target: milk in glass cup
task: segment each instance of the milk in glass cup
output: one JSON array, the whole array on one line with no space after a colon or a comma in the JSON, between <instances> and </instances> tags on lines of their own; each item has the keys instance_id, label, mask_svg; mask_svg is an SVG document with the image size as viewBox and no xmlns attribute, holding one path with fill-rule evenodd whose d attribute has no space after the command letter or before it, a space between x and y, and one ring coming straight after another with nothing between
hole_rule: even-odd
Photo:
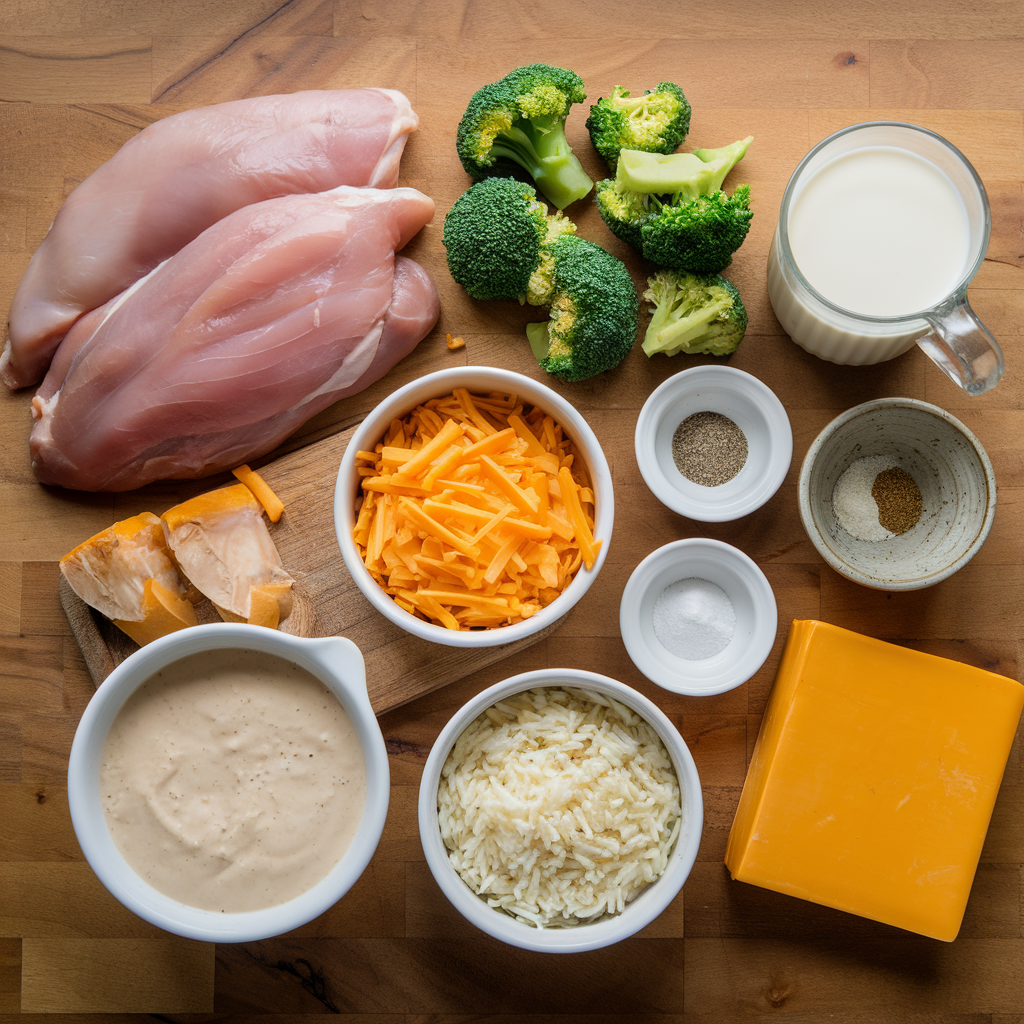
<instances>
[{"instance_id":1,"label":"milk in glass cup","mask_svg":"<svg viewBox=\"0 0 1024 1024\"><path fill-rule=\"evenodd\" d=\"M798 165L786 188L768 262L768 293L782 327L803 349L838 364L872 364L898 356L917 343L952 380L971 395L981 394L997 385L1004 367L1000 346L970 307L965 292L984 259L990 235L990 212L984 187L974 168L956 148L932 131L906 123L878 121L843 128L814 147Z\"/></svg>"}]
</instances>

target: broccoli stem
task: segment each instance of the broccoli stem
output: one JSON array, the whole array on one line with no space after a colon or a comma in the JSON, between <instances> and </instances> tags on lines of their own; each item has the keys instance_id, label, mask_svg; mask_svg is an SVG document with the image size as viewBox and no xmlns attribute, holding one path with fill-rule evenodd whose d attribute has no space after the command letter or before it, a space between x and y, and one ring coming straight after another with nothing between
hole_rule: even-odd
<instances>
[{"instance_id":1,"label":"broccoli stem","mask_svg":"<svg viewBox=\"0 0 1024 1024\"><path fill-rule=\"evenodd\" d=\"M642 348L649 355L669 347L686 346L706 333L707 325L721 314L731 308L732 302L726 299L708 305L676 320L670 305L658 309L650 325L649 334L656 342L656 346L651 344L649 352L646 340Z\"/></svg>"},{"instance_id":2,"label":"broccoli stem","mask_svg":"<svg viewBox=\"0 0 1024 1024\"><path fill-rule=\"evenodd\" d=\"M616 176L616 184L629 191L673 196L672 203L688 202L702 195L709 195L719 190L728 174L745 153L752 136L725 147L697 150L692 153L679 153L663 154L624 149L620 153Z\"/></svg>"},{"instance_id":3,"label":"broccoli stem","mask_svg":"<svg viewBox=\"0 0 1024 1024\"><path fill-rule=\"evenodd\" d=\"M590 193L593 183L567 143L564 133L564 123L561 118L550 115L519 121L496 137L491 152L494 158L512 160L530 173L539 189L559 211Z\"/></svg>"},{"instance_id":4,"label":"broccoli stem","mask_svg":"<svg viewBox=\"0 0 1024 1024\"><path fill-rule=\"evenodd\" d=\"M549 321L530 323L526 325L526 334L534 356L539 362L547 357L550 346Z\"/></svg>"}]
</instances>

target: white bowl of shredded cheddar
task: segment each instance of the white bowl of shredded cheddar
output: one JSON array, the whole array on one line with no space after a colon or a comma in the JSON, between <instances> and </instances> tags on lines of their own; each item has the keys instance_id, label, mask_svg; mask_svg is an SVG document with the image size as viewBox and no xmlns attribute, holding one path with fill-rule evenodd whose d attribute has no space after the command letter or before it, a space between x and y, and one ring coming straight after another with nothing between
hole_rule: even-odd
<instances>
[{"instance_id":1,"label":"white bowl of shredded cheddar","mask_svg":"<svg viewBox=\"0 0 1024 1024\"><path fill-rule=\"evenodd\" d=\"M399 389L376 407L356 430L343 455L335 493L335 528L345 564L361 592L380 613L415 636L451 646L488 646L514 642L554 624L577 603L595 579L606 557L614 515L611 475L600 444L581 413L553 390L523 375L491 367L461 367L432 373Z\"/></svg>"},{"instance_id":2,"label":"white bowl of shredded cheddar","mask_svg":"<svg viewBox=\"0 0 1024 1024\"><path fill-rule=\"evenodd\" d=\"M702 790L692 756L674 725L652 701L616 680L579 669L545 669L517 675L483 691L454 715L434 744L422 775L418 808L420 836L428 866L446 897L469 921L488 934L514 946L541 952L578 952L612 945L651 923L678 895L695 861L703 824Z\"/></svg>"}]
</instances>

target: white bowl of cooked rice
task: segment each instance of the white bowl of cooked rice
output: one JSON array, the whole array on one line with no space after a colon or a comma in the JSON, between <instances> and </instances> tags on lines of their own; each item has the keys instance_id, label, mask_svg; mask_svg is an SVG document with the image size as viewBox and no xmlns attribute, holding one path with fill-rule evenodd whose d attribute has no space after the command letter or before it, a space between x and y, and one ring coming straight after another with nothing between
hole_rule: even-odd
<instances>
[{"instance_id":1,"label":"white bowl of cooked rice","mask_svg":"<svg viewBox=\"0 0 1024 1024\"><path fill-rule=\"evenodd\" d=\"M609 946L638 932L657 918L678 895L694 864L702 832L703 804L698 772L686 743L668 717L644 695L609 677L575 669L545 669L516 675L481 692L452 717L433 746L421 779L418 812L421 840L428 866L445 896L466 919L486 933L515 947L550 953L581 952Z\"/></svg>"}]
</instances>

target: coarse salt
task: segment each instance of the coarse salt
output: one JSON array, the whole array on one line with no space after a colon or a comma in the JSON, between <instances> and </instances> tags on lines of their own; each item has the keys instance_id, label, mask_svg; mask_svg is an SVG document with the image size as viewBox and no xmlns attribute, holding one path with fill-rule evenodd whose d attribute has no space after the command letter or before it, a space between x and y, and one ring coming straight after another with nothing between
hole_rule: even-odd
<instances>
[{"instance_id":1,"label":"coarse salt","mask_svg":"<svg viewBox=\"0 0 1024 1024\"><path fill-rule=\"evenodd\" d=\"M669 652L685 660L698 661L713 657L725 649L733 639L736 626L736 616L734 606L725 591L715 583L699 578L689 578L675 582L665 588L655 601L653 613L653 624L656 637Z\"/></svg>"}]
</instances>

